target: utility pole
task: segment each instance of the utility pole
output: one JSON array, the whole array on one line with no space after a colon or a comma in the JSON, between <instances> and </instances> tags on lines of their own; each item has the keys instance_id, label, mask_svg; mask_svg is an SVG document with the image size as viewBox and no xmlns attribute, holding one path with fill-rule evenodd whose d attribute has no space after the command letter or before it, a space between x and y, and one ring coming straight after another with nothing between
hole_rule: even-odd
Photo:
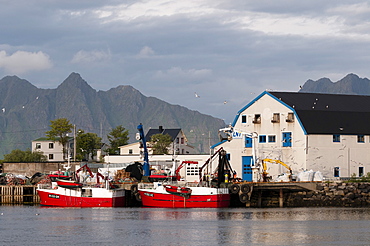
<instances>
[{"instance_id":1,"label":"utility pole","mask_svg":"<svg viewBox=\"0 0 370 246\"><path fill-rule=\"evenodd\" d=\"M76 126L74 123L74 155L73 153L74 157L74 162L76 162Z\"/></svg>"}]
</instances>

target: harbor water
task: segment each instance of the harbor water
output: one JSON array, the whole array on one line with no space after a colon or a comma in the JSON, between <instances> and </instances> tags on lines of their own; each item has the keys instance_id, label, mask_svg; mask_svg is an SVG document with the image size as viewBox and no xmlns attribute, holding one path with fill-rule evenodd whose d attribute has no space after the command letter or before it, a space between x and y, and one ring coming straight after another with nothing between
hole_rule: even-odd
<instances>
[{"instance_id":1,"label":"harbor water","mask_svg":"<svg viewBox=\"0 0 370 246\"><path fill-rule=\"evenodd\" d=\"M261 209L239 208L211 209L172 209L150 208L82 208L51 208L36 206L0 206L0 245L146 245L307 245L370 245L370 209L366 208L277 208Z\"/></svg>"}]
</instances>

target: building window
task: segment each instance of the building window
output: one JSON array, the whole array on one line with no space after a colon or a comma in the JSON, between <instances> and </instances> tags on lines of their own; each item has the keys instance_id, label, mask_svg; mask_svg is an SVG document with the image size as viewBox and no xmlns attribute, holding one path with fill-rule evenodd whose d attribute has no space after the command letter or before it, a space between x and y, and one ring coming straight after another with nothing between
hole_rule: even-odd
<instances>
[{"instance_id":1,"label":"building window","mask_svg":"<svg viewBox=\"0 0 370 246\"><path fill-rule=\"evenodd\" d=\"M242 123L247 123L247 115L242 115Z\"/></svg>"},{"instance_id":2,"label":"building window","mask_svg":"<svg viewBox=\"0 0 370 246\"><path fill-rule=\"evenodd\" d=\"M294 122L294 113L288 113L288 115L286 119L286 122Z\"/></svg>"},{"instance_id":3,"label":"building window","mask_svg":"<svg viewBox=\"0 0 370 246\"><path fill-rule=\"evenodd\" d=\"M133 154L133 149L129 149L129 154Z\"/></svg>"},{"instance_id":4,"label":"building window","mask_svg":"<svg viewBox=\"0 0 370 246\"><path fill-rule=\"evenodd\" d=\"M255 114L253 122L255 124L260 124L261 122L261 115L259 114Z\"/></svg>"},{"instance_id":5,"label":"building window","mask_svg":"<svg viewBox=\"0 0 370 246\"><path fill-rule=\"evenodd\" d=\"M358 135L357 138L357 142L360 143L364 143L365 141L365 136L363 135Z\"/></svg>"},{"instance_id":6,"label":"building window","mask_svg":"<svg viewBox=\"0 0 370 246\"><path fill-rule=\"evenodd\" d=\"M273 123L279 123L280 121L280 114L278 113L274 113L271 121Z\"/></svg>"},{"instance_id":7,"label":"building window","mask_svg":"<svg viewBox=\"0 0 370 246\"><path fill-rule=\"evenodd\" d=\"M363 177L364 173L364 167L359 167L359 177Z\"/></svg>"},{"instance_id":8,"label":"building window","mask_svg":"<svg viewBox=\"0 0 370 246\"><path fill-rule=\"evenodd\" d=\"M283 132L282 135L282 146L285 147L291 147L292 145L292 133L290 132Z\"/></svg>"},{"instance_id":9,"label":"building window","mask_svg":"<svg viewBox=\"0 0 370 246\"><path fill-rule=\"evenodd\" d=\"M333 142L340 142L340 135L338 134L334 134L333 137Z\"/></svg>"},{"instance_id":10,"label":"building window","mask_svg":"<svg viewBox=\"0 0 370 246\"><path fill-rule=\"evenodd\" d=\"M53 160L54 159L54 155L53 154L49 154L49 160Z\"/></svg>"},{"instance_id":11,"label":"building window","mask_svg":"<svg viewBox=\"0 0 370 246\"><path fill-rule=\"evenodd\" d=\"M338 167L334 167L334 177L340 177L340 168Z\"/></svg>"},{"instance_id":12,"label":"building window","mask_svg":"<svg viewBox=\"0 0 370 246\"><path fill-rule=\"evenodd\" d=\"M266 135L260 135L259 138L259 143L266 143Z\"/></svg>"},{"instance_id":13,"label":"building window","mask_svg":"<svg viewBox=\"0 0 370 246\"><path fill-rule=\"evenodd\" d=\"M54 147L54 143L49 143L49 149L53 149Z\"/></svg>"},{"instance_id":14,"label":"building window","mask_svg":"<svg viewBox=\"0 0 370 246\"><path fill-rule=\"evenodd\" d=\"M254 145L253 144L252 138L248 137L245 137L245 146L246 148L250 148Z\"/></svg>"},{"instance_id":15,"label":"building window","mask_svg":"<svg viewBox=\"0 0 370 246\"><path fill-rule=\"evenodd\" d=\"M41 143L36 143L36 149L41 149Z\"/></svg>"},{"instance_id":16,"label":"building window","mask_svg":"<svg viewBox=\"0 0 370 246\"><path fill-rule=\"evenodd\" d=\"M176 144L179 144L179 138L177 136L176 140Z\"/></svg>"},{"instance_id":17,"label":"building window","mask_svg":"<svg viewBox=\"0 0 370 246\"><path fill-rule=\"evenodd\" d=\"M275 143L276 141L276 136L274 135L269 135L268 138L268 142L271 143Z\"/></svg>"},{"instance_id":18,"label":"building window","mask_svg":"<svg viewBox=\"0 0 370 246\"><path fill-rule=\"evenodd\" d=\"M181 140L181 144L184 144L184 138L182 136Z\"/></svg>"}]
</instances>

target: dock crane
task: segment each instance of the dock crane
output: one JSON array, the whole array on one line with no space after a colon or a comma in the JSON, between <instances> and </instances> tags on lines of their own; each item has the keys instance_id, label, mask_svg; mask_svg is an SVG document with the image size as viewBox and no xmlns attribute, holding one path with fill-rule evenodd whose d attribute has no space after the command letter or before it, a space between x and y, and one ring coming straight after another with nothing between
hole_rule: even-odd
<instances>
[{"instance_id":1,"label":"dock crane","mask_svg":"<svg viewBox=\"0 0 370 246\"><path fill-rule=\"evenodd\" d=\"M136 139L142 141L143 149L144 149L143 153L143 157L144 161L143 168L144 173L143 176L150 176L150 169L148 153L145 136L144 134L143 125L140 123L137 128L139 132L136 136Z\"/></svg>"},{"instance_id":2,"label":"dock crane","mask_svg":"<svg viewBox=\"0 0 370 246\"><path fill-rule=\"evenodd\" d=\"M240 136L244 136L252 139L252 161L250 166L252 170L252 181L257 182L259 181L259 175L260 177L259 168L259 160L257 157L256 139L258 138L258 133L256 132L245 132L234 129L231 125L229 127L225 128L219 129L219 133L220 139L221 141L225 140L230 141L234 138L232 137ZM221 134L221 133L225 133L227 136L227 138L223 138Z\"/></svg>"}]
</instances>

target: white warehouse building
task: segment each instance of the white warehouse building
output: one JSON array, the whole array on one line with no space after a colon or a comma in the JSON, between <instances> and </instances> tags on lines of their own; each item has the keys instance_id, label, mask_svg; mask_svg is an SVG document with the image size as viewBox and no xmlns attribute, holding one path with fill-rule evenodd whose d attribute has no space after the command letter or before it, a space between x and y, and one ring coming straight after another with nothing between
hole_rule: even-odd
<instances>
[{"instance_id":1,"label":"white warehouse building","mask_svg":"<svg viewBox=\"0 0 370 246\"><path fill-rule=\"evenodd\" d=\"M271 92L265 91L238 112L231 126L236 131L247 133L257 132L258 136L252 145L252 139L244 134L235 134L230 141L225 140L211 147L216 150L222 147L228 152L231 164L243 180L252 181L251 163L252 159L252 149L256 150L256 157L260 160L266 158L279 160L287 164L293 171L293 175L305 170L320 171L326 179L355 176L360 177L370 171L370 96L289 92ZM274 177L286 171L284 166L273 164L267 164L268 168L267 172Z\"/></svg>"}]
</instances>

